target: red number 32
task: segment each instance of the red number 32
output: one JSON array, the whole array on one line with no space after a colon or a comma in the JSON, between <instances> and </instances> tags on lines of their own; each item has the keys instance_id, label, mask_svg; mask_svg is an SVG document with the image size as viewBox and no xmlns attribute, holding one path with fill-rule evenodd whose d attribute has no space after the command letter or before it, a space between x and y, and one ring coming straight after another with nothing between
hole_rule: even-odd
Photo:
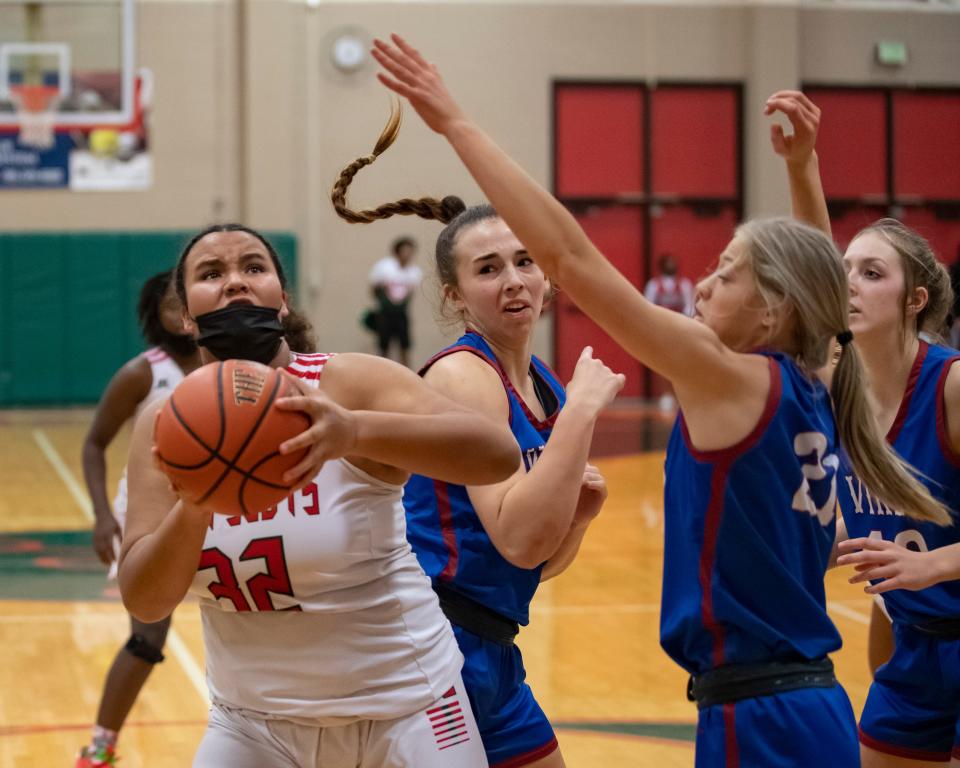
<instances>
[{"instance_id":1,"label":"red number 32","mask_svg":"<svg viewBox=\"0 0 960 768\"><path fill-rule=\"evenodd\" d=\"M214 568L218 579L209 583L208 589L216 599L225 598L231 601L238 612L255 610L262 611L278 610L273 603L271 594L293 596L283 548L282 537L277 536L252 540L242 552L239 559L243 561L262 559L267 569L246 580L246 587L256 606L252 608L238 582L231 558L217 548L203 549L197 571ZM298 604L280 610L302 610Z\"/></svg>"}]
</instances>

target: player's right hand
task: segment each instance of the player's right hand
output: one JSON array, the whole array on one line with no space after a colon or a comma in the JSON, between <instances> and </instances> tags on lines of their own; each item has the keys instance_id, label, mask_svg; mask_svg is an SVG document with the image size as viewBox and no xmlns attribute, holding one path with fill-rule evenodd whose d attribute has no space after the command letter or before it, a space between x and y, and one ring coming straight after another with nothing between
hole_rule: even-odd
<instances>
[{"instance_id":1,"label":"player's right hand","mask_svg":"<svg viewBox=\"0 0 960 768\"><path fill-rule=\"evenodd\" d=\"M566 388L567 406L573 405L587 409L591 416L595 416L612 402L625 384L625 376L614 372L600 360L593 357L593 348L587 345L583 350L575 368L573 376Z\"/></svg>"},{"instance_id":2,"label":"player's right hand","mask_svg":"<svg viewBox=\"0 0 960 768\"><path fill-rule=\"evenodd\" d=\"M381 83L399 95L408 99L411 105L430 128L441 134L453 123L466 117L447 90L436 66L427 62L418 51L397 34L392 34L389 42L379 39L374 40L373 56L386 72L379 72L377 76Z\"/></svg>"},{"instance_id":3,"label":"player's right hand","mask_svg":"<svg viewBox=\"0 0 960 768\"><path fill-rule=\"evenodd\" d=\"M115 559L114 540L121 537L121 529L111 512L107 511L97 515L93 533L93 548L98 557L104 565L110 566Z\"/></svg>"},{"instance_id":4,"label":"player's right hand","mask_svg":"<svg viewBox=\"0 0 960 768\"><path fill-rule=\"evenodd\" d=\"M794 133L790 137L785 134L781 125L775 123L771 125L771 142L776 153L781 156L789 163L804 163L814 152L820 121L821 110L801 91L777 91L766 100L764 114L769 116L777 112L784 114L790 122Z\"/></svg>"},{"instance_id":5,"label":"player's right hand","mask_svg":"<svg viewBox=\"0 0 960 768\"><path fill-rule=\"evenodd\" d=\"M292 483L295 490L303 487L313 479L327 460L340 458L347 455L356 447L358 427L357 416L351 411L339 405L320 389L313 389L296 395L282 397L275 402L276 407L285 410L299 410L307 414L312 423L306 431L282 443L279 448L281 454L287 454L304 449L308 450L306 455L296 466L284 472L283 479L284 483ZM282 375L295 381L285 370Z\"/></svg>"}]
</instances>

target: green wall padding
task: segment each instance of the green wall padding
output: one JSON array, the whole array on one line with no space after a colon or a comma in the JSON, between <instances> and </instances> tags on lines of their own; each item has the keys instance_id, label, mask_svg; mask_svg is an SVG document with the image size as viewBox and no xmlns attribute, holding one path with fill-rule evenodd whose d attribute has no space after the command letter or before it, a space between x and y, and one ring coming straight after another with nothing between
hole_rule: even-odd
<instances>
[{"instance_id":1,"label":"green wall padding","mask_svg":"<svg viewBox=\"0 0 960 768\"><path fill-rule=\"evenodd\" d=\"M142 283L153 274L171 268L193 232L171 231L164 232L0 233L0 407L85 404L96 402L114 371L145 348L136 320L136 306ZM297 283L297 239L292 233L266 232L266 236L276 248L288 279L288 291L295 296Z\"/></svg>"}]
</instances>

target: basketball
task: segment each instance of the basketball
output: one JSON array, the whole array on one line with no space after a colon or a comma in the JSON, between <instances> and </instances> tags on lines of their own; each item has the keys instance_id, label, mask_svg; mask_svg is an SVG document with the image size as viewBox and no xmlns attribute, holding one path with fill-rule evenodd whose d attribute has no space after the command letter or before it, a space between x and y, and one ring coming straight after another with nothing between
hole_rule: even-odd
<instances>
[{"instance_id":1,"label":"basketball","mask_svg":"<svg viewBox=\"0 0 960 768\"><path fill-rule=\"evenodd\" d=\"M268 509L290 493L293 485L283 482L282 475L306 456L306 449L285 455L279 453L280 444L306 430L312 422L304 412L279 410L274 402L281 397L299 394L298 389L276 369L246 360L229 360L205 365L188 376L177 386L161 410L155 426L154 440L161 466L182 497L226 515L252 514Z\"/></svg>"}]
</instances>

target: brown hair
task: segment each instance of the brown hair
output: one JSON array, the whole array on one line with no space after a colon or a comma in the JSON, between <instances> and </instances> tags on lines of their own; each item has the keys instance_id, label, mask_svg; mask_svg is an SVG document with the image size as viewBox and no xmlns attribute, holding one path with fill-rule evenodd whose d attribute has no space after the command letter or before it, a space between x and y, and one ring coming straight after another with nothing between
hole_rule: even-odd
<instances>
[{"instance_id":1,"label":"brown hair","mask_svg":"<svg viewBox=\"0 0 960 768\"><path fill-rule=\"evenodd\" d=\"M384 219L396 215L414 215L427 219L432 219L447 223L463 210L465 206L460 198L451 196L438 200L434 198L422 198L418 199L406 198L371 209L356 211L349 208L346 202L346 192L354 177L360 169L373 163L377 157L393 144L399 132L402 120L402 112L398 101L391 103L391 112L387 123L377 141L372 154L358 158L341 171L331 191L331 199L338 216L351 223L370 223L378 219Z\"/></svg>"},{"instance_id":2,"label":"brown hair","mask_svg":"<svg viewBox=\"0 0 960 768\"><path fill-rule=\"evenodd\" d=\"M928 295L927 304L917 313L915 333L923 331L942 338L945 330L947 316L953 303L954 294L947 269L937 259L928 241L919 234L896 219L883 218L860 230L853 239L865 234L878 234L899 254L904 276L904 293L901 307L903 335L909 330L905 301L919 287L925 288Z\"/></svg>"},{"instance_id":3,"label":"brown hair","mask_svg":"<svg viewBox=\"0 0 960 768\"><path fill-rule=\"evenodd\" d=\"M837 335L847 330L849 307L848 281L840 255L831 239L818 230L789 218L746 222L738 228L736 235L745 245L745 257L752 271L759 292L768 306L781 308L781 316L789 316L793 322L793 352L799 365L811 373L825 366L835 348ZM948 510L933 498L911 470L879 435L865 392L865 374L854 344L846 343L842 347L832 380L831 392L838 435L856 474L882 503L915 519L946 525L952 521Z\"/></svg>"},{"instance_id":4,"label":"brown hair","mask_svg":"<svg viewBox=\"0 0 960 768\"><path fill-rule=\"evenodd\" d=\"M457 287L455 244L461 231L482 221L500 217L490 204L467 207L461 198L451 195L439 200L432 198L423 198L416 200L406 198L368 210L356 211L349 208L346 202L346 192L358 170L371 163L393 144L399 133L402 113L398 102L391 105L391 113L387 124L379 136L372 154L355 160L342 171L334 185L331 196L334 207L340 217L351 223L367 223L397 215L415 215L422 218L436 220L446 225L438 236L435 249L436 272L442 296L439 312L441 319L447 320L451 319L446 313L446 291L442 290L446 286Z\"/></svg>"}]
</instances>

